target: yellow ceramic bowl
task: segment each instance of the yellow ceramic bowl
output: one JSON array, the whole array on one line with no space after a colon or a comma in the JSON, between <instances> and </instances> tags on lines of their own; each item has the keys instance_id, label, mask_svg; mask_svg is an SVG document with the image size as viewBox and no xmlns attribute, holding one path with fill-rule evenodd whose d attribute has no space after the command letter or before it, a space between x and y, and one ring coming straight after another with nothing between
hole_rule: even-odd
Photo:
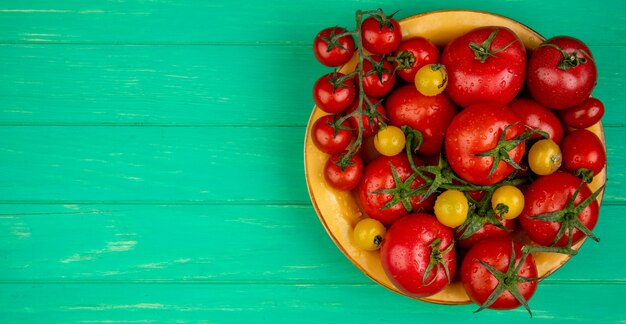
<instances>
[{"instance_id":1,"label":"yellow ceramic bowl","mask_svg":"<svg viewBox=\"0 0 626 324\"><path fill-rule=\"evenodd\" d=\"M330 236L338 247L352 263L373 280L383 286L398 293L402 294L390 281L385 274L381 264L378 251L370 252L361 250L354 245L352 237L353 228L358 221L366 217L360 209L353 193L337 190L327 185L323 175L324 164L329 156L316 148L311 139L310 130L314 122L326 113L315 107L309 120L305 140L305 150L304 154L306 179L310 196L320 220ZM479 26L505 26L514 31L521 39L528 49L535 49L544 39L541 35L520 23L505 17L477 11L438 11L413 16L400 21L404 39L421 36L429 39L438 46L442 46L459 36ZM447 304L462 304L471 303L460 282L454 282L444 290L434 295L420 299L429 302ZM534 253L540 276L554 272L568 260L569 256L553 253ZM604 171L594 178L590 188L594 191L606 182L606 173ZM605 143L604 133L600 122L590 128ZM340 69L344 73L354 70L356 63L356 57ZM517 240L529 242L522 232L515 233ZM579 248L584 242L580 242L574 248ZM601 203L602 195L597 200Z\"/></svg>"}]
</instances>

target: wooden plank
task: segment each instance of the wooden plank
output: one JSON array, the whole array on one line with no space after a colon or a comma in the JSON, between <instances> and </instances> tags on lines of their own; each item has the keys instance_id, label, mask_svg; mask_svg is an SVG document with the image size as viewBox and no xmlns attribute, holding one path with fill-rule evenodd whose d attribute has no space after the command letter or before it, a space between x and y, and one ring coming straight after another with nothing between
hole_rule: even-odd
<instances>
[{"instance_id":1,"label":"wooden plank","mask_svg":"<svg viewBox=\"0 0 626 324\"><path fill-rule=\"evenodd\" d=\"M242 203L246 204L275 203L306 204L310 202L304 179L303 147L304 127L0 127L0 171L3 177L0 187L0 203L58 202L63 203L136 203L172 202L185 203ZM609 182L605 197L606 202L623 203L626 199L626 184L622 181L624 174L620 166L626 165L626 142L620 141L624 128L607 127L605 131L608 144Z\"/></svg>"},{"instance_id":2,"label":"wooden plank","mask_svg":"<svg viewBox=\"0 0 626 324\"><path fill-rule=\"evenodd\" d=\"M453 306L431 304L414 300L395 294L375 285L309 285L289 284L285 285L267 284L245 285L230 284L218 285L153 284L54 284L50 285L26 284L1 284L0 289L0 318L4 322L16 323L31 322L126 323L173 322L227 323L303 323L338 322L345 320L364 322L412 322L416 321L435 322L455 322L461 319L479 321L483 323L501 323L504 317L509 322L529 321L529 316L523 308L510 311L500 311L486 310L474 315L475 305ZM570 323L575 322L612 323L623 322L626 318L621 310L625 285L593 285L541 285L529 304L533 311L533 323Z\"/></svg>"},{"instance_id":3,"label":"wooden plank","mask_svg":"<svg viewBox=\"0 0 626 324\"><path fill-rule=\"evenodd\" d=\"M234 282L244 284L260 282L271 283L330 284L337 283L366 284L373 283L347 260L327 235L311 206L254 206L220 205L213 206L171 205L0 205L0 282L47 283L86 282L126 283L131 282L218 284ZM593 232L602 239L600 243L586 242L579 254L545 281L552 284L598 283L626 283L626 271L620 263L606 262L626 249L621 230L623 206L603 206L599 223Z\"/></svg>"},{"instance_id":4,"label":"wooden plank","mask_svg":"<svg viewBox=\"0 0 626 324\"><path fill-rule=\"evenodd\" d=\"M493 12L513 18L547 35L571 34L595 44L618 43L623 44L624 26L618 13L626 12L626 6L622 0L609 0L593 3L586 1L569 1L567 7L557 2L533 1L485 1L479 2L468 0L455 1L453 6L446 2L418 2L405 0L396 2L392 5L380 0L364 3L323 0L312 2L274 1L271 10L267 10L267 3L255 1L238 1L235 11L233 1L189 1L183 2L161 1L67 1L56 3L40 0L24 2L17 0L5 0L0 5L0 42L110 43L271 43L308 44L317 32L327 26L341 25L354 28L354 12L358 9L368 10L382 8L390 12L400 10L396 17L401 18L428 11L456 8L479 10ZM572 23L571 17L585 17L585 21L594 23Z\"/></svg>"},{"instance_id":5,"label":"wooden plank","mask_svg":"<svg viewBox=\"0 0 626 324\"><path fill-rule=\"evenodd\" d=\"M259 126L306 125L313 106L311 94L312 85L318 77L331 71L316 62L308 46L104 46L82 45L0 45L0 85L0 125L192 125L196 126L229 125ZM614 58L626 56L626 46L593 46L592 50L599 65L599 80L594 95L604 101L606 108L605 122L609 125L626 125L626 115L621 113L625 85L622 75L626 68L626 62Z\"/></svg>"}]
</instances>

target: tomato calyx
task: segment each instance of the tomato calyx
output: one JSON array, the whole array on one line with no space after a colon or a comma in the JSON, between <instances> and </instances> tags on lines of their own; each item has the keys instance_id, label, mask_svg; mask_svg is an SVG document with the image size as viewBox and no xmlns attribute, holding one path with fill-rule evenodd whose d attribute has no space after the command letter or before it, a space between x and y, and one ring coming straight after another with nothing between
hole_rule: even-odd
<instances>
[{"instance_id":1,"label":"tomato calyx","mask_svg":"<svg viewBox=\"0 0 626 324\"><path fill-rule=\"evenodd\" d=\"M495 214L499 217L501 218L509 212L509 206L503 203L498 203L495 208Z\"/></svg>"},{"instance_id":2,"label":"tomato calyx","mask_svg":"<svg viewBox=\"0 0 626 324\"><path fill-rule=\"evenodd\" d=\"M530 252L553 252L571 255L577 255L577 250L572 249L573 239L573 235L574 229L578 229L594 241L599 242L599 238L594 235L591 230L582 223L578 217L579 214L592 203L603 190L605 185L602 186L579 204L575 206L575 201L585 182L581 182L563 209L533 216L533 220L537 220L549 222L557 222L562 224L549 247L529 247ZM565 235L567 235L568 241L564 247L557 247L553 246Z\"/></svg>"},{"instance_id":3,"label":"tomato calyx","mask_svg":"<svg viewBox=\"0 0 626 324\"><path fill-rule=\"evenodd\" d=\"M461 234L458 240L465 240L480 230L486 224L491 224L504 231L511 232L511 230L502 224L501 219L491 206L490 202L494 191L488 191L479 202L475 200L466 193L470 206L467 219L462 225L457 228L456 232ZM508 213L508 206L507 208L506 207Z\"/></svg>"},{"instance_id":4,"label":"tomato calyx","mask_svg":"<svg viewBox=\"0 0 626 324\"><path fill-rule=\"evenodd\" d=\"M554 44L548 43L544 43L538 47L551 47L557 50L561 53L561 58L557 66L558 69L565 71L569 70L571 68L579 66L581 64L586 64L588 59L589 60L593 61L593 59L588 53L581 49L576 50L571 53L569 53L560 47ZM577 56L580 52L584 56L582 57Z\"/></svg>"},{"instance_id":5,"label":"tomato calyx","mask_svg":"<svg viewBox=\"0 0 626 324\"><path fill-rule=\"evenodd\" d=\"M338 26L334 28L332 28L328 37L319 37L328 44L327 47L326 52L331 52L334 48L338 48L345 51L347 50L339 41L341 38L347 35L352 35L352 33L350 32L345 32L338 34L335 33L335 28L341 28L342 30L346 30Z\"/></svg>"},{"instance_id":6,"label":"tomato calyx","mask_svg":"<svg viewBox=\"0 0 626 324\"><path fill-rule=\"evenodd\" d=\"M394 188L376 190L371 194L388 194L393 196L392 199L379 209L384 210L392 207L401 202L404 207L409 213L413 211L413 208L410 201L411 198L419 195L420 191L419 188L415 189L410 188L412 184L419 174L414 173L410 176L404 181L401 180L399 176L395 167L390 162L389 166L390 165L395 186Z\"/></svg>"},{"instance_id":7,"label":"tomato calyx","mask_svg":"<svg viewBox=\"0 0 626 324\"><path fill-rule=\"evenodd\" d=\"M522 248L522 255L519 262L516 265L516 255L513 241L511 244L512 248L511 257L506 272L502 272L482 260L476 259L479 263L497 279L498 284L494 290L487 299L474 313L476 313L491 306L501 295L507 291L516 298L517 301L523 305L532 318L532 312L529 307L527 301L523 296L517 286L522 283L536 281L543 279L542 277L532 278L528 278L518 275L526 259L530 253L526 248Z\"/></svg>"},{"instance_id":8,"label":"tomato calyx","mask_svg":"<svg viewBox=\"0 0 626 324\"><path fill-rule=\"evenodd\" d=\"M513 41L505 46L499 49L491 50L491 45L497 34L500 28L495 28L492 32L488 37L482 44L478 44L471 41L468 46L472 49L476 60L478 60L483 64L489 57L494 55L505 50L512 45L516 41Z\"/></svg>"},{"instance_id":9,"label":"tomato calyx","mask_svg":"<svg viewBox=\"0 0 626 324\"><path fill-rule=\"evenodd\" d=\"M384 67L385 61L384 57L379 60L374 59L369 56L365 57L372 65L372 69L366 73L365 74L364 76L368 76L373 74L377 75L380 82L382 83L383 81L383 74L388 73L392 73L394 72Z\"/></svg>"},{"instance_id":10,"label":"tomato calyx","mask_svg":"<svg viewBox=\"0 0 626 324\"><path fill-rule=\"evenodd\" d=\"M576 169L575 176L576 176L580 178L586 183L590 183L593 181L594 171L586 168L581 168L577 170Z\"/></svg>"},{"instance_id":11,"label":"tomato calyx","mask_svg":"<svg viewBox=\"0 0 626 324\"><path fill-rule=\"evenodd\" d=\"M474 156L485 157L493 157L493 162L492 167L487 177L491 177L499 166L502 160L517 170L521 170L522 168L519 164L512 159L509 153L512 150L522 143L529 139L535 134L539 134L548 139L549 135L545 132L536 129L532 129L523 133L516 137L509 140L506 139L506 134L508 130L518 124L520 122L517 122L505 127L496 145L493 149L483 152L474 154Z\"/></svg>"},{"instance_id":12,"label":"tomato calyx","mask_svg":"<svg viewBox=\"0 0 626 324\"><path fill-rule=\"evenodd\" d=\"M395 14L396 14L400 11L398 10L393 13L389 15L384 14L383 10L379 8L380 9L374 10L376 11L369 12L379 24L380 31L382 31L384 27L386 27L393 31L394 27L391 20Z\"/></svg>"},{"instance_id":13,"label":"tomato calyx","mask_svg":"<svg viewBox=\"0 0 626 324\"><path fill-rule=\"evenodd\" d=\"M434 240L429 245L431 251L429 263L424 273L422 280L422 283L425 287L431 284L437 279L437 275L433 276L433 277L430 281L426 282L427 278L429 277L433 270L435 270L435 274L439 272L440 268L443 267L447 279L449 284L451 281L450 272L447 264L444 259L444 256L451 251L454 247L454 241L452 241L448 247L443 250L440 250L442 241L439 237Z\"/></svg>"},{"instance_id":14,"label":"tomato calyx","mask_svg":"<svg viewBox=\"0 0 626 324\"><path fill-rule=\"evenodd\" d=\"M415 57L412 52L408 51L400 51L397 56L391 56L387 58L387 61L397 63L396 68L395 66L395 71L399 70L410 69L415 62Z\"/></svg>"}]
</instances>

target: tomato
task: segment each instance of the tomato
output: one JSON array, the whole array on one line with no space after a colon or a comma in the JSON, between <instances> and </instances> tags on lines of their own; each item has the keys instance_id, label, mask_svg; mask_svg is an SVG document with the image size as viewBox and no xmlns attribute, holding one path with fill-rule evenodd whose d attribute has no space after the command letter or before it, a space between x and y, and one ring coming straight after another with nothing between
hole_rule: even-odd
<instances>
[{"instance_id":1,"label":"tomato","mask_svg":"<svg viewBox=\"0 0 626 324\"><path fill-rule=\"evenodd\" d=\"M389 157L382 156L366 165L361 181L357 187L357 199L364 212L370 217L380 221L387 226L392 224L397 219L411 212L427 211L432 209L434 202L434 194L421 202L422 196L412 196L410 191L424 184L424 180L412 171L408 156L404 153ZM418 158L414 157L415 166L420 166L424 163Z\"/></svg>"},{"instance_id":2,"label":"tomato","mask_svg":"<svg viewBox=\"0 0 626 324\"><path fill-rule=\"evenodd\" d=\"M595 177L606 165L606 155L604 146L598 137L592 132L586 129L579 129L571 132L565 137L561 146L563 154L563 164L566 170L575 173L582 169L590 170Z\"/></svg>"},{"instance_id":3,"label":"tomato","mask_svg":"<svg viewBox=\"0 0 626 324\"><path fill-rule=\"evenodd\" d=\"M346 29L338 27L331 27L323 30L316 35L313 44L313 48L314 54L318 61L326 66L333 67L340 66L348 62L352 57L356 51L356 47L353 37L350 35L343 36L333 41L333 38L337 35L347 32Z\"/></svg>"},{"instance_id":4,"label":"tomato","mask_svg":"<svg viewBox=\"0 0 626 324\"><path fill-rule=\"evenodd\" d=\"M428 97L421 94L412 84L408 84L396 89L386 98L385 105L390 124L400 127L406 125L416 130L420 131L424 141L418 151L418 153L426 155L438 155L441 149L445 133L448 126L457 112L456 106L451 102L445 94Z\"/></svg>"},{"instance_id":5,"label":"tomato","mask_svg":"<svg viewBox=\"0 0 626 324\"><path fill-rule=\"evenodd\" d=\"M337 122L340 116L334 115L327 115L319 118L313 125L311 131L312 139L317 148L323 152L329 154L336 154L345 150L353 139L353 132L349 127L347 121L338 126ZM337 129L336 135L335 133L335 129Z\"/></svg>"},{"instance_id":6,"label":"tomato","mask_svg":"<svg viewBox=\"0 0 626 324\"><path fill-rule=\"evenodd\" d=\"M377 15L373 15L363 20L361 27L361 35L363 48L374 54L381 55L392 53L400 44L402 40L402 35L400 26L396 20L390 17L382 17Z\"/></svg>"},{"instance_id":7,"label":"tomato","mask_svg":"<svg viewBox=\"0 0 626 324\"><path fill-rule=\"evenodd\" d=\"M493 209L498 216L505 219L514 219L520 215L524 207L524 196L521 190L514 186L508 185L504 185L497 188L494 192L491 199L491 204Z\"/></svg>"},{"instance_id":8,"label":"tomato","mask_svg":"<svg viewBox=\"0 0 626 324\"><path fill-rule=\"evenodd\" d=\"M331 187L341 190L352 190L358 185L363 171L364 166L361 158L357 155L352 156L348 161L350 165L346 166L344 170L340 165L336 164L345 156L346 152L332 155L326 162L324 170L324 175L327 182Z\"/></svg>"},{"instance_id":9,"label":"tomato","mask_svg":"<svg viewBox=\"0 0 626 324\"><path fill-rule=\"evenodd\" d=\"M368 98L375 107L375 111L370 111L364 101L363 104L363 113L361 116L363 130L362 137L369 137L377 134L381 122L385 122L387 118L385 108L381 102L374 98ZM354 129L355 135L358 131L358 115L356 114L348 119L349 124ZM351 106L346 110L346 114L350 114L356 110L359 103L356 99Z\"/></svg>"},{"instance_id":10,"label":"tomato","mask_svg":"<svg viewBox=\"0 0 626 324\"><path fill-rule=\"evenodd\" d=\"M313 96L315 103L319 108L328 113L338 113L349 107L355 99L356 93L355 86L352 80L347 79L343 81L338 80L345 75L341 73L330 73L319 78L316 82L313 88Z\"/></svg>"},{"instance_id":11,"label":"tomato","mask_svg":"<svg viewBox=\"0 0 626 324\"><path fill-rule=\"evenodd\" d=\"M438 222L433 215L418 213L408 215L395 222L388 230L380 251L380 258L384 271L395 286L404 293L415 298L430 296L444 289L450 282L456 271L456 254L452 230Z\"/></svg>"},{"instance_id":12,"label":"tomato","mask_svg":"<svg viewBox=\"0 0 626 324\"><path fill-rule=\"evenodd\" d=\"M593 98L587 98L581 103L571 108L563 110L559 110L559 114L564 124L569 127L576 128L587 128L599 122L604 114L604 105L599 99Z\"/></svg>"},{"instance_id":13,"label":"tomato","mask_svg":"<svg viewBox=\"0 0 626 324\"><path fill-rule=\"evenodd\" d=\"M528 163L531 171L538 175L547 175L555 172L560 168L562 161L562 154L559 146L553 141L549 139L545 139L535 142L529 151L528 156Z\"/></svg>"},{"instance_id":14,"label":"tomato","mask_svg":"<svg viewBox=\"0 0 626 324\"><path fill-rule=\"evenodd\" d=\"M363 91L367 96L380 98L384 96L391 91L395 84L396 78L392 64L382 57L374 55L369 57L369 59L363 59L363 70L364 74L362 82Z\"/></svg>"},{"instance_id":15,"label":"tomato","mask_svg":"<svg viewBox=\"0 0 626 324\"><path fill-rule=\"evenodd\" d=\"M554 245L558 247L562 247L568 245L568 237L571 233L573 245L586 235L580 228L584 226L584 230L592 231L597 222L599 206L595 198L586 206L582 205L582 210L578 211L567 204L573 199L573 205L578 206L592 194L588 186L575 176L565 172L556 172L549 175L540 177L529 185L524 193L526 202L524 210L519 218L522 227L530 239L542 246ZM550 221L537 219L538 215L557 212L564 211L562 217ZM562 226L567 226L563 233L559 237L559 231ZM579 186L581 188L577 195L573 196Z\"/></svg>"},{"instance_id":16,"label":"tomato","mask_svg":"<svg viewBox=\"0 0 626 324\"><path fill-rule=\"evenodd\" d=\"M386 229L384 225L380 222L374 219L370 218L365 218L358 222L354 228L353 233L353 239L356 246L361 249L368 251L374 251L379 249L381 245L386 233Z\"/></svg>"},{"instance_id":17,"label":"tomato","mask_svg":"<svg viewBox=\"0 0 626 324\"><path fill-rule=\"evenodd\" d=\"M479 311L485 308L494 309L514 309L523 304L530 313L527 302L533 295L537 287L538 270L531 254L525 255L522 251L522 245L505 238L489 238L475 244L467 253L460 267L461 281L465 290L472 301L480 306ZM515 295L520 297L524 300L519 300Z\"/></svg>"},{"instance_id":18,"label":"tomato","mask_svg":"<svg viewBox=\"0 0 626 324\"><path fill-rule=\"evenodd\" d=\"M414 37L402 41L394 53L394 57L393 62L396 69L396 74L406 82L414 82L417 71L426 64L434 64L439 62L440 55L439 51L435 45L427 39L422 37Z\"/></svg>"},{"instance_id":19,"label":"tomato","mask_svg":"<svg viewBox=\"0 0 626 324\"><path fill-rule=\"evenodd\" d=\"M486 218L479 221L483 222L482 226L474 233L468 237L460 240L465 231L463 230L455 232L455 237L459 246L464 248L468 248L472 246L478 242L486 238L493 237L509 237L516 228L517 226L517 221L514 219L501 219L499 220L502 225L506 230L498 227L488 222ZM483 218L483 215L477 215L471 216L468 217L478 217Z\"/></svg>"},{"instance_id":20,"label":"tomato","mask_svg":"<svg viewBox=\"0 0 626 324\"><path fill-rule=\"evenodd\" d=\"M395 126L390 125L378 131L377 135L375 137L374 144L377 151L384 155L388 156L392 156L398 154L404 150L406 142L405 134L400 128Z\"/></svg>"},{"instance_id":21,"label":"tomato","mask_svg":"<svg viewBox=\"0 0 626 324\"><path fill-rule=\"evenodd\" d=\"M509 109L513 111L522 121L524 125L532 129L537 129L548 134L550 139L552 139L555 143L560 144L562 140L564 131L561 122L551 109L545 107L531 99L523 98L516 98L508 104ZM534 134L531 138L532 139L544 138L539 134Z\"/></svg>"},{"instance_id":22,"label":"tomato","mask_svg":"<svg viewBox=\"0 0 626 324\"><path fill-rule=\"evenodd\" d=\"M426 96L432 96L437 95L443 92L447 86L448 78L448 74L446 69L444 65L438 64L427 64L418 70L416 74L414 82L417 90L422 94Z\"/></svg>"},{"instance_id":23,"label":"tomato","mask_svg":"<svg viewBox=\"0 0 626 324\"><path fill-rule=\"evenodd\" d=\"M532 54L528 63L527 80L527 87L534 99L545 106L556 109L564 109L576 106L581 103L590 96L597 80L597 69L590 50L582 41L568 36L556 36L542 43Z\"/></svg>"},{"instance_id":24,"label":"tomato","mask_svg":"<svg viewBox=\"0 0 626 324\"><path fill-rule=\"evenodd\" d=\"M504 27L479 27L449 42L442 53L441 63L446 66L449 76L449 84L445 90L456 104L464 107L481 102L493 102L505 104L511 101L520 91L524 83L526 64L526 51L524 45L514 32Z\"/></svg>"},{"instance_id":25,"label":"tomato","mask_svg":"<svg viewBox=\"0 0 626 324\"><path fill-rule=\"evenodd\" d=\"M524 133L524 127L518 117L504 105L493 103L483 103L468 107L455 116L448 128L446 133L444 147L450 166L459 177L471 183L479 185L491 185L503 180L515 170L514 166L504 161L504 157L500 155L500 151L506 151L512 161L519 165L525 151L525 141L516 144L510 141ZM478 156L492 151L496 156ZM500 149L493 150L504 143L508 143ZM512 147L507 150L503 148L507 145ZM505 137L501 136L506 129Z\"/></svg>"},{"instance_id":26,"label":"tomato","mask_svg":"<svg viewBox=\"0 0 626 324\"><path fill-rule=\"evenodd\" d=\"M453 228L457 227L464 223L467 217L469 207L468 200L461 191L451 189L443 192L437 197L434 207L434 212L436 217L439 222L446 226Z\"/></svg>"}]
</instances>

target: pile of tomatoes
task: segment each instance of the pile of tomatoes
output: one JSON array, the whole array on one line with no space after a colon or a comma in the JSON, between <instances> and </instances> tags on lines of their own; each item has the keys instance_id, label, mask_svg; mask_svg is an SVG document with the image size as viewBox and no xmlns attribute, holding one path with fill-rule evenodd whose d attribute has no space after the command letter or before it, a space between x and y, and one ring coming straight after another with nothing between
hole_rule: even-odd
<instances>
[{"instance_id":1,"label":"pile of tomatoes","mask_svg":"<svg viewBox=\"0 0 626 324\"><path fill-rule=\"evenodd\" d=\"M441 49L423 37L402 39L401 27L395 19L380 10L357 12L357 26L354 32L335 26L322 30L314 40L314 53L319 62L330 67L341 67L355 57L358 62L355 71L344 74L337 70L318 78L312 93L317 107L327 113L313 124L310 133L317 148L329 156L324 169L325 181L334 188L353 192L365 217L354 227L354 244L365 250L380 250L380 260L387 276L402 293L418 298L435 294L456 280L460 280L468 295L480 308L507 309L525 306L537 287L538 273L533 257L533 252L550 252L576 255L574 245L586 236L597 240L592 231L598 220L598 197L603 187L593 192L587 184L606 167L606 155L603 143L589 128L600 121L605 109L600 100L590 97L598 79L595 61L588 47L580 40L565 36L551 37L530 53L513 30L500 26L487 26L474 29L452 40ZM523 244L516 234L522 233L533 244Z\"/></svg>"}]
</instances>

